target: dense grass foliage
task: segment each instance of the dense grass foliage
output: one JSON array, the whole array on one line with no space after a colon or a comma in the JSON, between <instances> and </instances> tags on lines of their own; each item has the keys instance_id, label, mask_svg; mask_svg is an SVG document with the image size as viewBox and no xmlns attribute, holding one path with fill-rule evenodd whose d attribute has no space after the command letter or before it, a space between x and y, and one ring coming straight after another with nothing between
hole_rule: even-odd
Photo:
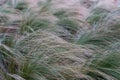
<instances>
[{"instance_id":1,"label":"dense grass foliage","mask_svg":"<svg viewBox=\"0 0 120 80\"><path fill-rule=\"evenodd\" d=\"M99 8L93 9L87 19L83 21L70 16L71 13L70 10L65 9L53 10L52 5L52 0L48 0L45 2L39 2L37 7L31 7L27 2L19 0L14 1L10 0L0 6L0 80L120 80L120 22L120 11L119 9L113 12L108 11L104 9Z\"/></svg>"}]
</instances>

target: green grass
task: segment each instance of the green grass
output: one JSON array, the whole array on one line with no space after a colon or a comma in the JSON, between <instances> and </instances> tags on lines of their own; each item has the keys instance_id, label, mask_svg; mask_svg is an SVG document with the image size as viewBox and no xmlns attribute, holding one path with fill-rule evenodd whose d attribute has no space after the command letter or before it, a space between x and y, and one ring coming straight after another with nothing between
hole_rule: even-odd
<instances>
[{"instance_id":1,"label":"green grass","mask_svg":"<svg viewBox=\"0 0 120 80\"><path fill-rule=\"evenodd\" d=\"M18 1L13 4L12 2L5 4L9 7L4 6L6 5L1 6L0 13L1 13L0 18L0 26L5 27L13 26L14 27L19 27L17 31L13 33L5 32L0 28L0 80L120 80L120 52L120 34L119 13L120 11L118 10L114 12L109 12L105 10L101 9L94 9L92 14L87 18L85 22L82 22L77 19L69 17L69 11L65 10L51 10L51 0L41 4L40 6L38 3L38 9L30 8L26 2L22 3ZM90 24L90 27L86 24ZM19 17L14 17L17 15ZM86 26L88 27L90 28L86 28Z\"/></svg>"}]
</instances>

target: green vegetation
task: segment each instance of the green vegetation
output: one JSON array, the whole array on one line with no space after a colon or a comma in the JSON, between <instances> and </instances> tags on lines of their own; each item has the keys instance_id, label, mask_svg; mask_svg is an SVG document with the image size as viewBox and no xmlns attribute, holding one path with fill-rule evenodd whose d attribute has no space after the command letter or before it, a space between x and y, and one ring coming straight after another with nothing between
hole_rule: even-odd
<instances>
[{"instance_id":1,"label":"green vegetation","mask_svg":"<svg viewBox=\"0 0 120 80\"><path fill-rule=\"evenodd\" d=\"M51 1L53 0L48 0L48 1L38 5L38 9L30 8L28 3L19 1L14 3L11 1L5 3L4 5L0 6L0 80L120 80L120 22L119 24L120 18L120 10L113 12L109 12L103 9L94 9L90 16L86 20L85 22L71 17L70 18L69 11L65 10L58 10L54 11L51 7ZM90 26L86 25L90 23Z\"/></svg>"}]
</instances>

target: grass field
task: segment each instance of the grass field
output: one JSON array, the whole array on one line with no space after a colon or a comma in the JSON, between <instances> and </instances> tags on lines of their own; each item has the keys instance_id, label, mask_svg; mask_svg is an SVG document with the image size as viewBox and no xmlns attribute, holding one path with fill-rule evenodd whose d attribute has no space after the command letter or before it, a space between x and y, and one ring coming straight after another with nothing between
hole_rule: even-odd
<instances>
[{"instance_id":1,"label":"grass field","mask_svg":"<svg viewBox=\"0 0 120 80\"><path fill-rule=\"evenodd\" d=\"M102 8L92 8L89 15L85 18L77 17L79 15L74 8L67 9L63 8L55 9L53 7L52 0L50 0L41 2L40 1L36 7L32 7L26 2L22 0L10 1L0 5L0 80L120 80L120 22L120 11L119 9L112 12Z\"/></svg>"}]
</instances>

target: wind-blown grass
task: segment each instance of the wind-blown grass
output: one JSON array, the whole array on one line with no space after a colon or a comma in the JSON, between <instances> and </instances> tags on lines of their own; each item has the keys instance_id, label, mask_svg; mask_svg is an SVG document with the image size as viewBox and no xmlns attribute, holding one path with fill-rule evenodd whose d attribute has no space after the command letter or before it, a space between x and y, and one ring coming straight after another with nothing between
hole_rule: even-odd
<instances>
[{"instance_id":1,"label":"wind-blown grass","mask_svg":"<svg viewBox=\"0 0 120 80\"><path fill-rule=\"evenodd\" d=\"M120 40L119 31L120 31L119 20L120 20L119 17L115 19L117 20L115 21L114 22L115 18L115 17L119 16L118 11L119 13L119 9L116 13L112 13L114 12L107 14L109 15L102 19L104 21L100 22L102 21L99 22L99 20L95 25L93 22L93 27L90 29L86 31L84 31L77 35L80 35L79 39L77 41L78 44L86 45L87 44L98 46L103 48L107 47L111 44L116 41L119 41Z\"/></svg>"},{"instance_id":2,"label":"wind-blown grass","mask_svg":"<svg viewBox=\"0 0 120 80\"><path fill-rule=\"evenodd\" d=\"M20 3L15 4L11 4L5 3L10 7L6 7L3 5L0 11L1 15L0 24L3 27L7 27L11 26L15 27L15 26L19 27L17 31L17 32L12 33L8 32L7 33L3 31L0 26L0 29L0 80L119 80L120 71L119 66L120 68L120 60L119 62L120 54L120 48L119 50L120 42L120 37L119 10L118 10L114 12L109 12L105 10L104 14L100 13L100 15L97 15L97 13L99 10L94 13L95 15L91 15L87 18L86 22L83 22L77 19L73 18L68 14L67 10L55 11L50 8L51 4L51 0L41 5L37 4L40 8L34 10L34 8L29 8L26 4L22 4L26 6L25 7L18 4ZM14 19L12 18L17 15L18 17ZM86 25L84 23L90 24L90 26Z\"/></svg>"}]
</instances>

